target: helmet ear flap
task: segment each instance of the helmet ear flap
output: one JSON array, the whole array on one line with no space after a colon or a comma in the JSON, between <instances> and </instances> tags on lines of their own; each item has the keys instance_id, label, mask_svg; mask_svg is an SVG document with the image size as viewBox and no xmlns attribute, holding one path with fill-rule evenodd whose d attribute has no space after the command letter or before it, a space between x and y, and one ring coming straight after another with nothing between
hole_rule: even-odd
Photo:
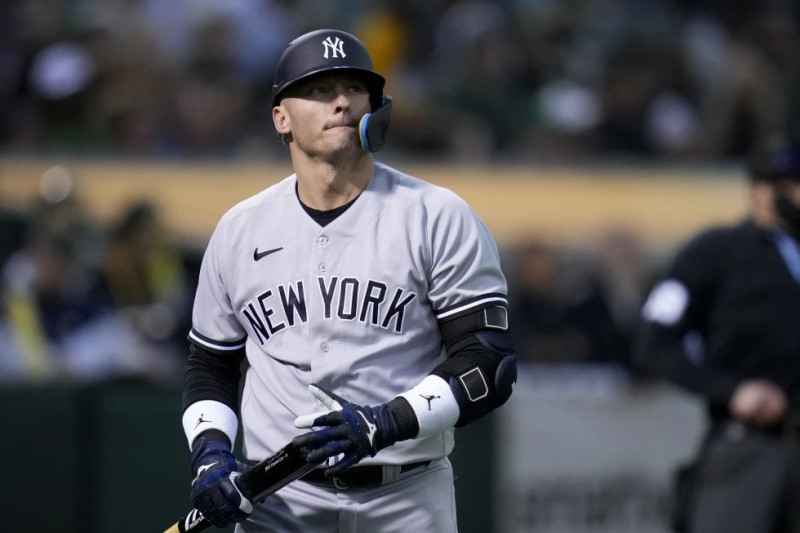
<instances>
[{"instance_id":1,"label":"helmet ear flap","mask_svg":"<svg viewBox=\"0 0 800 533\"><path fill-rule=\"evenodd\" d=\"M359 125L359 134L362 148L366 151L374 153L380 150L384 146L389 125L392 106L392 96L384 95L380 106L374 112L365 114L361 119Z\"/></svg>"}]
</instances>

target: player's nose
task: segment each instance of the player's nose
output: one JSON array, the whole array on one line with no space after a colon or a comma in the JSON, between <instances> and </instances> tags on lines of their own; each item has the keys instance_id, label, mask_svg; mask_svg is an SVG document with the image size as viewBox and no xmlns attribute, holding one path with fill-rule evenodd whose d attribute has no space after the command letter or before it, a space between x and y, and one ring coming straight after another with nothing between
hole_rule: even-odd
<instances>
[{"instance_id":1,"label":"player's nose","mask_svg":"<svg viewBox=\"0 0 800 533\"><path fill-rule=\"evenodd\" d=\"M350 106L350 100L347 93L343 87L337 87L335 91L334 99L333 101L337 112L341 112L349 110Z\"/></svg>"}]
</instances>

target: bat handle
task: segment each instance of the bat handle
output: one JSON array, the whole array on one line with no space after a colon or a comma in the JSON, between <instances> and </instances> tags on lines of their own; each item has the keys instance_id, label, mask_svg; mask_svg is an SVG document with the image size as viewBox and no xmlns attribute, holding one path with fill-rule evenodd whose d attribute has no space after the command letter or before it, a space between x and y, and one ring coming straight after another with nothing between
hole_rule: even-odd
<instances>
[{"instance_id":1,"label":"bat handle","mask_svg":"<svg viewBox=\"0 0 800 533\"><path fill-rule=\"evenodd\" d=\"M241 493L252 502L259 501L312 470L318 463L308 463L302 450L295 447L290 443L276 453L254 466L235 478L234 482ZM185 516L163 533L196 533L208 529L212 525L197 509L193 509Z\"/></svg>"},{"instance_id":2,"label":"bat handle","mask_svg":"<svg viewBox=\"0 0 800 533\"><path fill-rule=\"evenodd\" d=\"M164 532L165 533L197 533L205 530L211 527L212 525L198 510L192 509L189 513Z\"/></svg>"}]
</instances>

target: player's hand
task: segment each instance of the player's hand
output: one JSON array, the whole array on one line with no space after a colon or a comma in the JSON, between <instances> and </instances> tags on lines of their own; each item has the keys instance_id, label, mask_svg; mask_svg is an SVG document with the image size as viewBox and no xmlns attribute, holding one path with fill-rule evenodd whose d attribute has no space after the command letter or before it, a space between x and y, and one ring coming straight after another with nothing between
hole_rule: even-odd
<instances>
[{"instance_id":1,"label":"player's hand","mask_svg":"<svg viewBox=\"0 0 800 533\"><path fill-rule=\"evenodd\" d=\"M736 418L760 426L768 426L779 423L786 413L788 402L786 395L780 387L770 381L762 379L752 379L744 381L737 386L730 400L730 412Z\"/></svg>"},{"instance_id":2,"label":"player's hand","mask_svg":"<svg viewBox=\"0 0 800 533\"><path fill-rule=\"evenodd\" d=\"M333 465L325 469L325 476L332 477L338 475L347 468L367 456L373 457L379 450L396 443L398 431L394 417L385 404L373 407L356 405L345 400L331 392L314 385L309 385L309 391L326 406L327 411L298 417L295 421L295 426L299 428L324 427L319 430L300 435L293 440L294 445L307 448L306 458L310 462L321 462L343 453L343 458Z\"/></svg>"},{"instance_id":3,"label":"player's hand","mask_svg":"<svg viewBox=\"0 0 800 533\"><path fill-rule=\"evenodd\" d=\"M235 480L240 474L240 468L227 442L205 438L202 433L195 441L192 452L191 470L193 477L191 492L194 507L202 513L204 517L217 527L224 527L233 522L244 520L253 510L252 504L236 485Z\"/></svg>"}]
</instances>

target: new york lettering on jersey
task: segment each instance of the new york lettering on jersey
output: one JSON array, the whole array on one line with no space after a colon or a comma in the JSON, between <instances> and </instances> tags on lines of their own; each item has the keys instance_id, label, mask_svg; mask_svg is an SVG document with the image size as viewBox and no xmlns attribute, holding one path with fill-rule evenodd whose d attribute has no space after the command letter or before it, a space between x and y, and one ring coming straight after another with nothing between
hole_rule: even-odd
<instances>
[{"instance_id":1,"label":"new york lettering on jersey","mask_svg":"<svg viewBox=\"0 0 800 533\"><path fill-rule=\"evenodd\" d=\"M364 282L354 277L344 277L334 276L329 278L317 277L315 286L319 290L316 294L322 303L318 308L322 315L314 318L358 321L402 334L406 307L416 298L416 294L400 287L392 289L389 283L370 279ZM305 283L301 281L279 285L274 289L267 289L249 301L241 311L243 325L249 328L262 345L278 332L294 325L307 323L309 319Z\"/></svg>"}]
</instances>

